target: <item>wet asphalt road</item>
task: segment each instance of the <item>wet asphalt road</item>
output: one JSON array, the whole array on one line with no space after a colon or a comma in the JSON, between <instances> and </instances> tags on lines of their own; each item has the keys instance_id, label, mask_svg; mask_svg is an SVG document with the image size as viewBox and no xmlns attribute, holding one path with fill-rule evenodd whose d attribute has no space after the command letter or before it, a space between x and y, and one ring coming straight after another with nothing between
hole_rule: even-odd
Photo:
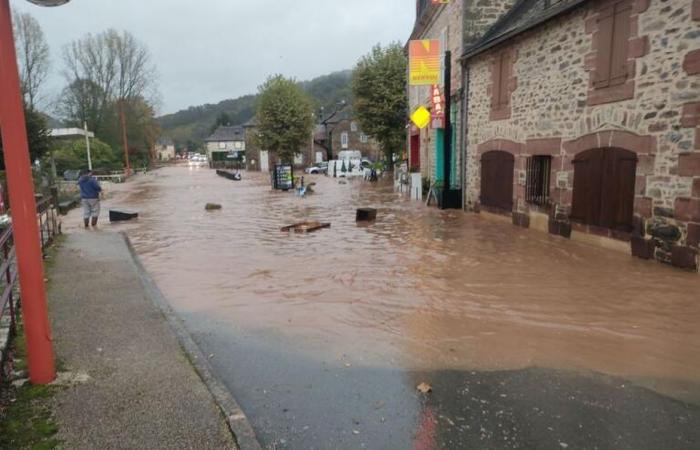
<instances>
[{"instance_id":1,"label":"wet asphalt road","mask_svg":"<svg viewBox=\"0 0 700 450\"><path fill-rule=\"evenodd\" d=\"M689 449L700 449L700 407L666 397L618 378L592 373L575 373L534 368L509 371L406 371L399 367L376 367L356 366L342 359L323 361L295 352L295 346L315 345L308 342L294 342L268 332L259 337L241 330L219 330L215 322L190 317L188 324L194 331L201 328L213 331L195 334L195 341L212 356L210 362L247 412L259 438L267 449L407 449L420 450L443 449ZM428 382L433 390L426 396L415 389L420 382Z\"/></svg>"},{"instance_id":2,"label":"wet asphalt road","mask_svg":"<svg viewBox=\"0 0 700 450\"><path fill-rule=\"evenodd\" d=\"M264 447L279 449L648 449L700 449L700 310L698 277L620 254L459 212L440 212L400 198L387 183L339 182L315 176L317 194L306 199L271 191L263 174L245 174L241 183L222 179L207 169L165 168L131 183L110 202L140 211L139 221L112 227L127 232L147 268L223 381L246 412ZM305 219L332 221L332 228L308 235L280 233L279 226ZM379 219L369 227L354 224L354 207L379 207ZM222 203L223 210L209 214L202 209L205 202ZM433 387L431 394L420 394L415 387L424 381Z\"/></svg>"}]
</instances>

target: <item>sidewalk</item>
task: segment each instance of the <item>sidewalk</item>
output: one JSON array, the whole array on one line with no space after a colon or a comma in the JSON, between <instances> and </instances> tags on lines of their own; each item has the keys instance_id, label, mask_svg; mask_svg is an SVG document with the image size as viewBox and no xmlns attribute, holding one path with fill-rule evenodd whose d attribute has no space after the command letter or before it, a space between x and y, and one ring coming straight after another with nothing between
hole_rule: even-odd
<instances>
[{"instance_id":1,"label":"sidewalk","mask_svg":"<svg viewBox=\"0 0 700 450\"><path fill-rule=\"evenodd\" d=\"M197 374L178 342L178 336L168 323L167 313L157 307L123 236L103 231L86 231L66 235L47 274L49 279L49 304L56 355L66 370L89 376L87 381L62 391L57 395L55 416L63 448L137 448L160 449L205 448L233 449L237 447L224 416L206 385Z\"/></svg>"}]
</instances>

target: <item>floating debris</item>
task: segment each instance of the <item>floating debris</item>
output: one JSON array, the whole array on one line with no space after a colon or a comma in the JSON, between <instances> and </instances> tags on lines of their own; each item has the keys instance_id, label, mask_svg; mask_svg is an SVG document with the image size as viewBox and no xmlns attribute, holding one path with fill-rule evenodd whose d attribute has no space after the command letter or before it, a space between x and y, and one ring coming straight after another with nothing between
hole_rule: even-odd
<instances>
[{"instance_id":1,"label":"floating debris","mask_svg":"<svg viewBox=\"0 0 700 450\"><path fill-rule=\"evenodd\" d=\"M222 205L213 203L207 203L205 206L205 210L210 211L214 210L218 210L222 209Z\"/></svg>"},{"instance_id":2,"label":"floating debris","mask_svg":"<svg viewBox=\"0 0 700 450\"><path fill-rule=\"evenodd\" d=\"M241 173L237 171L235 172L227 170L222 170L218 169L220 170L216 170L217 175L221 176L228 179L235 181L239 181L243 178L242 177Z\"/></svg>"},{"instance_id":3,"label":"floating debris","mask_svg":"<svg viewBox=\"0 0 700 450\"><path fill-rule=\"evenodd\" d=\"M372 221L376 220L377 212L376 208L358 208L356 211L356 222L367 221Z\"/></svg>"},{"instance_id":4,"label":"floating debris","mask_svg":"<svg viewBox=\"0 0 700 450\"><path fill-rule=\"evenodd\" d=\"M420 392L424 394L428 394L428 393L432 392L432 387L431 385L424 382L423 382L416 386L416 389Z\"/></svg>"},{"instance_id":5,"label":"floating debris","mask_svg":"<svg viewBox=\"0 0 700 450\"><path fill-rule=\"evenodd\" d=\"M138 217L138 213L133 211L128 210L114 209L109 209L109 218L110 222L124 221L128 221L134 219Z\"/></svg>"},{"instance_id":6,"label":"floating debris","mask_svg":"<svg viewBox=\"0 0 700 450\"><path fill-rule=\"evenodd\" d=\"M330 228L331 223L324 223L316 221L305 221L281 227L280 231L284 232L289 231L293 231L297 233L307 233L316 231L320 229L326 228Z\"/></svg>"}]
</instances>

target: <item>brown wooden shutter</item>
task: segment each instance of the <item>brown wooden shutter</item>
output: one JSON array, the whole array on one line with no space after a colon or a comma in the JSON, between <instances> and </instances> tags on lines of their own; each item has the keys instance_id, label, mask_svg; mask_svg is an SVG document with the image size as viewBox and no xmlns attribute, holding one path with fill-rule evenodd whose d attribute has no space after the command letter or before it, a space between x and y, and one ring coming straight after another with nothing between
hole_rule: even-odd
<instances>
[{"instance_id":1,"label":"brown wooden shutter","mask_svg":"<svg viewBox=\"0 0 700 450\"><path fill-rule=\"evenodd\" d=\"M513 186L514 158L512 154L501 151L490 151L483 154L481 160L481 191L480 200L483 205L497 208L508 211L512 211L513 205Z\"/></svg>"},{"instance_id":2,"label":"brown wooden shutter","mask_svg":"<svg viewBox=\"0 0 700 450\"><path fill-rule=\"evenodd\" d=\"M590 179L589 173L590 171L590 161L586 158L578 158L573 161L574 169L573 198L571 212L570 216L572 220L585 223L588 221L588 207L589 209L588 195Z\"/></svg>"},{"instance_id":3,"label":"brown wooden shutter","mask_svg":"<svg viewBox=\"0 0 700 450\"><path fill-rule=\"evenodd\" d=\"M499 109L504 109L509 107L510 99L510 91L509 87L510 75L510 52L505 51L501 54L500 75L500 87L499 92L500 96L499 103Z\"/></svg>"},{"instance_id":4,"label":"brown wooden shutter","mask_svg":"<svg viewBox=\"0 0 700 450\"><path fill-rule=\"evenodd\" d=\"M610 77L610 85L618 85L623 83L628 79L627 59L630 34L630 25L631 5L627 2L615 4L614 23L612 46Z\"/></svg>"},{"instance_id":5,"label":"brown wooden shutter","mask_svg":"<svg viewBox=\"0 0 700 450\"><path fill-rule=\"evenodd\" d=\"M600 149L586 151L579 154L573 162L574 166L574 177L573 196L571 218L578 221L589 224L598 224L600 221L600 214L601 200L603 189L602 185L603 173L603 160L604 154Z\"/></svg>"},{"instance_id":6,"label":"brown wooden shutter","mask_svg":"<svg viewBox=\"0 0 700 450\"><path fill-rule=\"evenodd\" d=\"M612 207L614 212L610 226L615 229L626 231L631 231L633 227L633 220L636 174L637 156L632 152L619 149L610 149L608 157L613 159L612 165L614 166L614 177L613 182L608 184L613 186L613 192L609 193L613 201Z\"/></svg>"},{"instance_id":7,"label":"brown wooden shutter","mask_svg":"<svg viewBox=\"0 0 700 450\"><path fill-rule=\"evenodd\" d=\"M611 67L615 14L615 6L611 5L601 9L598 19L597 45L596 66L593 82L595 88L607 87L610 85Z\"/></svg>"},{"instance_id":8,"label":"brown wooden shutter","mask_svg":"<svg viewBox=\"0 0 700 450\"><path fill-rule=\"evenodd\" d=\"M502 60L501 56L499 53L494 59L493 65L492 80L492 93L491 106L492 110L496 110L500 109L501 88Z\"/></svg>"}]
</instances>

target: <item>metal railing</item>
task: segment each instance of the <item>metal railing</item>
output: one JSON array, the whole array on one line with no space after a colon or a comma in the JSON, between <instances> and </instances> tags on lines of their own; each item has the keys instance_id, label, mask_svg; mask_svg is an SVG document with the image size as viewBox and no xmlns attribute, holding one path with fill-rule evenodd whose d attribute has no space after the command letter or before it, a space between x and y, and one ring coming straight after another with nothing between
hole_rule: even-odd
<instances>
[{"instance_id":1,"label":"metal railing","mask_svg":"<svg viewBox=\"0 0 700 450\"><path fill-rule=\"evenodd\" d=\"M18 289L17 284L17 272L15 264L15 251L11 226L0 233L0 257L2 262L0 264L0 289L2 293L0 296L0 333L2 333L2 342L0 342L0 362L2 365L0 368L0 382L4 380L6 373L5 359L9 344L16 333L16 301Z\"/></svg>"},{"instance_id":2,"label":"metal railing","mask_svg":"<svg viewBox=\"0 0 700 450\"><path fill-rule=\"evenodd\" d=\"M0 231L0 336L0 375L0 382L2 382L6 374L5 359L9 344L16 333L16 311L19 298L18 273L16 265L14 239L11 225L8 225L4 230ZM61 227L56 208L49 199L37 200L37 221L42 251L46 250L49 246L61 232Z\"/></svg>"},{"instance_id":3,"label":"metal railing","mask_svg":"<svg viewBox=\"0 0 700 450\"><path fill-rule=\"evenodd\" d=\"M53 205L50 198L37 201L37 213L40 239L42 250L52 243L55 238L61 231L61 223L57 216L57 205Z\"/></svg>"}]
</instances>

